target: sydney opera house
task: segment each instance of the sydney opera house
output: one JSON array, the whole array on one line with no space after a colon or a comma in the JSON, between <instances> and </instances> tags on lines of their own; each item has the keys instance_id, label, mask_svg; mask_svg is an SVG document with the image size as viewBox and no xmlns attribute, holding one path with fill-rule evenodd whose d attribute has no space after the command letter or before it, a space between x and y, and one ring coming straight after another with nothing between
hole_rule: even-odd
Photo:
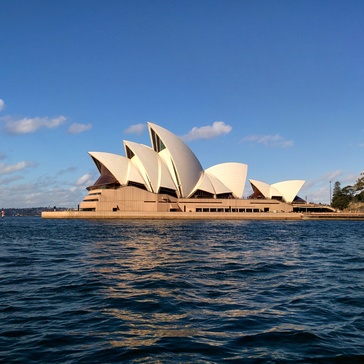
<instances>
[{"instance_id":1,"label":"sydney opera house","mask_svg":"<svg viewBox=\"0 0 364 364\"><path fill-rule=\"evenodd\" d=\"M204 169L196 156L182 140L171 132L160 126L152 123L148 123L151 146L144 145L129 141L124 141L125 156L103 152L88 152L100 173L95 183L87 188L88 194L79 205L78 211L99 214L131 214L138 215L163 213L167 215L193 214L203 216L214 214L246 215L250 213L275 212L294 212L294 203L301 201L297 195L303 184L304 180L294 180L279 182L272 185L254 180L249 180L253 193L247 198L243 198L247 176L248 166L242 163L230 162L215 165Z\"/></svg>"}]
</instances>

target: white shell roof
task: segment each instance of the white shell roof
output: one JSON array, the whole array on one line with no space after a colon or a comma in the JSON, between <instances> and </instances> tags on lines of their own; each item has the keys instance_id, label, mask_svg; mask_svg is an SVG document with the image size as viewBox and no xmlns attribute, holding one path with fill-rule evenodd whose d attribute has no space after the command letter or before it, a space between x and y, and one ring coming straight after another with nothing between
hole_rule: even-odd
<instances>
[{"instance_id":1,"label":"white shell roof","mask_svg":"<svg viewBox=\"0 0 364 364\"><path fill-rule=\"evenodd\" d=\"M150 147L137 143L128 141L124 141L124 145L125 149L128 148L134 153L134 157L130 159L132 162L140 172L143 177L148 190L151 192L158 193L160 187L163 187L172 189L176 188L170 175L165 165L162 161L159 155Z\"/></svg>"},{"instance_id":2,"label":"white shell roof","mask_svg":"<svg viewBox=\"0 0 364 364\"><path fill-rule=\"evenodd\" d=\"M264 182L255 180L249 179L249 181L253 187L254 187L266 198L271 198L271 186L268 184Z\"/></svg>"},{"instance_id":3,"label":"white shell roof","mask_svg":"<svg viewBox=\"0 0 364 364\"><path fill-rule=\"evenodd\" d=\"M200 190L205 191L212 194L215 194L215 190L214 189L211 181L207 173L203 173L203 174L200 179L200 180L197 185L196 185L194 190L193 193L197 191L195 190Z\"/></svg>"},{"instance_id":4,"label":"white shell roof","mask_svg":"<svg viewBox=\"0 0 364 364\"><path fill-rule=\"evenodd\" d=\"M215 165L207 169L206 168L206 172L213 175L232 191L237 198L241 198L243 196L246 179L248 166L245 164L232 162Z\"/></svg>"},{"instance_id":5,"label":"white shell roof","mask_svg":"<svg viewBox=\"0 0 364 364\"><path fill-rule=\"evenodd\" d=\"M291 203L297 195L299 191L302 187L305 182L304 180L286 180L288 181L284 181L273 184L272 186L282 193L283 197L287 203Z\"/></svg>"},{"instance_id":6,"label":"white shell roof","mask_svg":"<svg viewBox=\"0 0 364 364\"><path fill-rule=\"evenodd\" d=\"M231 193L232 191L226 186L216 177L214 175L210 174L205 171L201 177L193 192L193 193L199 190L205 191L214 195L216 195L226 193Z\"/></svg>"},{"instance_id":7,"label":"white shell roof","mask_svg":"<svg viewBox=\"0 0 364 364\"><path fill-rule=\"evenodd\" d=\"M191 195L200 179L203 169L198 159L188 146L178 137L169 131L155 124L148 122L148 126L153 144L152 135L152 130L156 133L163 143L166 148L162 151L159 154L166 164L173 179L176 185L179 185L177 191L179 197L187 198Z\"/></svg>"},{"instance_id":8,"label":"white shell roof","mask_svg":"<svg viewBox=\"0 0 364 364\"><path fill-rule=\"evenodd\" d=\"M227 187L224 183L215 176L214 175L209 173L206 170L205 172L205 176L206 174L209 178L213 187L215 194L219 194L230 193L233 191Z\"/></svg>"},{"instance_id":9,"label":"white shell roof","mask_svg":"<svg viewBox=\"0 0 364 364\"><path fill-rule=\"evenodd\" d=\"M89 152L90 156L97 160L107 168L119 182L122 185L126 185L130 181L136 182L144 184L143 179L136 167L132 164L130 160L125 157L118 155L110 153L102 152Z\"/></svg>"},{"instance_id":10,"label":"white shell roof","mask_svg":"<svg viewBox=\"0 0 364 364\"><path fill-rule=\"evenodd\" d=\"M243 196L248 167L246 164L231 162L214 165L204 171L198 159L188 146L178 137L164 128L152 123L148 123L149 132L153 147L129 141L124 141L124 146L127 157L105 152L89 152L90 156L94 159L98 168L100 163L108 169L121 185L127 185L129 181L145 185L150 192L158 193L161 187L175 190L178 197L187 198L199 189L215 195L231 193L239 199ZM250 180L251 185L267 198L278 196L283 197L286 202L291 203L303 185L305 181L301 180L291 180L279 182L271 185L260 181ZM161 141L158 145L154 145L157 139ZM152 135L156 136L154 141ZM129 149L133 153L128 153Z\"/></svg>"},{"instance_id":11,"label":"white shell roof","mask_svg":"<svg viewBox=\"0 0 364 364\"><path fill-rule=\"evenodd\" d=\"M263 196L267 198L271 198L274 196L278 196L282 197L288 203L292 203L292 202L305 182L304 180L289 180L280 182L270 185L264 182L249 179L250 183L261 192Z\"/></svg>"}]
</instances>

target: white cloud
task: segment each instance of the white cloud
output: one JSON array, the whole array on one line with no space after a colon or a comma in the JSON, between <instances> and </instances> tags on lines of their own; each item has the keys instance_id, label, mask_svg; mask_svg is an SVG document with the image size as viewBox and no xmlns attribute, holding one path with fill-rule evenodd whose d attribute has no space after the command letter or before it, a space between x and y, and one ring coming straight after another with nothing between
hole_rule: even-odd
<instances>
[{"instance_id":1,"label":"white cloud","mask_svg":"<svg viewBox=\"0 0 364 364\"><path fill-rule=\"evenodd\" d=\"M7 186L11 184L16 181L24 179L23 178L23 176L19 175L7 175L7 177L3 178L0 179L0 185L5 185Z\"/></svg>"},{"instance_id":2,"label":"white cloud","mask_svg":"<svg viewBox=\"0 0 364 364\"><path fill-rule=\"evenodd\" d=\"M0 111L4 109L5 107L5 103L2 98L1 100L0 98Z\"/></svg>"},{"instance_id":3,"label":"white cloud","mask_svg":"<svg viewBox=\"0 0 364 364\"><path fill-rule=\"evenodd\" d=\"M6 118L2 118L1 121L5 122L5 129L8 133L15 134L23 134L32 133L36 131L42 127L49 128L49 129L57 127L66 121L66 118L63 116L59 116L54 118L45 117L25 118L19 120L15 120L10 117Z\"/></svg>"},{"instance_id":4,"label":"white cloud","mask_svg":"<svg viewBox=\"0 0 364 364\"><path fill-rule=\"evenodd\" d=\"M330 198L330 193L332 198L335 182L339 181L342 187L349 185L353 185L358 177L358 175L351 173L345 173L341 170L334 170L336 171L329 172L314 179L306 181L301 190L299 194L301 198L307 198L309 202L322 203L329 204Z\"/></svg>"},{"instance_id":5,"label":"white cloud","mask_svg":"<svg viewBox=\"0 0 364 364\"><path fill-rule=\"evenodd\" d=\"M75 183L76 186L80 186L89 185L93 183L94 181L91 180L92 176L88 173L80 177Z\"/></svg>"},{"instance_id":6,"label":"white cloud","mask_svg":"<svg viewBox=\"0 0 364 364\"><path fill-rule=\"evenodd\" d=\"M59 175L62 175L76 171L77 168L73 166L69 167L68 167L59 171Z\"/></svg>"},{"instance_id":7,"label":"white cloud","mask_svg":"<svg viewBox=\"0 0 364 364\"><path fill-rule=\"evenodd\" d=\"M32 181L30 180L26 181L26 175L20 168L23 164L17 164L13 166L6 166L0 164L0 185L6 185L8 188L0 188L0 195L1 207L7 208L47 206L61 206L73 208L77 208L77 204L81 202L87 193L86 187L92 185L99 175L97 171L92 171L83 175L77 179L77 176L72 182L63 179L63 171L56 175L40 176ZM35 163L28 162L21 162L30 167ZM10 173L12 171L16 173L1 175L3 171ZM10 195L8 190L11 189L12 193ZM70 171L74 168L70 166Z\"/></svg>"},{"instance_id":8,"label":"white cloud","mask_svg":"<svg viewBox=\"0 0 364 364\"><path fill-rule=\"evenodd\" d=\"M190 141L198 139L210 139L223 135L227 134L231 132L232 128L231 126L226 124L222 121L216 121L211 125L199 127L193 127L189 133L181 137L185 141Z\"/></svg>"},{"instance_id":9,"label":"white cloud","mask_svg":"<svg viewBox=\"0 0 364 364\"><path fill-rule=\"evenodd\" d=\"M332 181L336 181L338 177L344 178L345 181L349 180L354 176L352 175L348 175L344 177L342 177L343 175L343 171L341 170L337 170L328 173L324 175L320 178L323 181L328 181L326 180Z\"/></svg>"},{"instance_id":10,"label":"white cloud","mask_svg":"<svg viewBox=\"0 0 364 364\"><path fill-rule=\"evenodd\" d=\"M84 132L89 130L92 128L92 124L86 124L74 123L69 127L68 132L70 134L76 134Z\"/></svg>"},{"instance_id":11,"label":"white cloud","mask_svg":"<svg viewBox=\"0 0 364 364\"><path fill-rule=\"evenodd\" d=\"M291 140L286 140L281 136L278 134L274 134L276 135L254 135L248 136L243 139L243 142L255 142L259 144L262 144L269 147L283 147L281 148L292 147L295 143Z\"/></svg>"},{"instance_id":12,"label":"white cloud","mask_svg":"<svg viewBox=\"0 0 364 364\"><path fill-rule=\"evenodd\" d=\"M24 182L24 178L13 173L13 178L8 175L2 179L0 173L0 183L7 182L10 186L12 192L10 195L8 187L0 189L0 200L3 208L17 207L58 206L76 208L78 203L82 201L87 192L85 188L93 184L95 175L91 173L86 173L76 181L70 184L56 176L41 176L35 181Z\"/></svg>"},{"instance_id":13,"label":"white cloud","mask_svg":"<svg viewBox=\"0 0 364 364\"><path fill-rule=\"evenodd\" d=\"M80 202L85 194L84 189L80 190L72 191L68 188L65 188L64 185L60 186L45 186L40 180L36 182L15 184L12 185L12 194L10 194L4 189L0 189L0 200L2 203L2 207L6 208L33 207L37 207L41 206L45 207L50 206L55 206L76 207L78 202Z\"/></svg>"},{"instance_id":14,"label":"white cloud","mask_svg":"<svg viewBox=\"0 0 364 364\"><path fill-rule=\"evenodd\" d=\"M132 134L141 135L144 131L146 127L146 125L141 123L139 124L132 125L125 130L124 131L125 134Z\"/></svg>"},{"instance_id":15,"label":"white cloud","mask_svg":"<svg viewBox=\"0 0 364 364\"><path fill-rule=\"evenodd\" d=\"M0 163L0 175L10 174L16 172L32 165L34 163L22 161L12 165L7 165L3 163Z\"/></svg>"}]
</instances>

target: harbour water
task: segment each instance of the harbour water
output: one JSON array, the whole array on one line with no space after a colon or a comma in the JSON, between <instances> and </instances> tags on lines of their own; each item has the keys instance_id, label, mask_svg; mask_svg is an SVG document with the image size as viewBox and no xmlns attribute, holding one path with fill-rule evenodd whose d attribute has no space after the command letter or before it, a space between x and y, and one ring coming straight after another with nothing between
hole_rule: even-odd
<instances>
[{"instance_id":1,"label":"harbour water","mask_svg":"<svg viewBox=\"0 0 364 364\"><path fill-rule=\"evenodd\" d=\"M6 217L0 221L0 363L261 363L364 363L364 221L231 221L45 220L38 217Z\"/></svg>"}]
</instances>

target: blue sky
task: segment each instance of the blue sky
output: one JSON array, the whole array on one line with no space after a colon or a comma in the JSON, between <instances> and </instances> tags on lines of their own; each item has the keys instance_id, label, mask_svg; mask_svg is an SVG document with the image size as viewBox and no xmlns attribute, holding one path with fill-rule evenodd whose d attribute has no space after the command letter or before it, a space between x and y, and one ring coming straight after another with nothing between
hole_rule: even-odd
<instances>
[{"instance_id":1,"label":"blue sky","mask_svg":"<svg viewBox=\"0 0 364 364\"><path fill-rule=\"evenodd\" d=\"M122 140L129 140L150 145L146 124L149 120L183 137L205 168L224 162L239 162L248 164L248 178L273 183L289 179L305 179L306 183L299 194L310 201L325 203L329 201L330 181L340 181L343 186L354 183L364 169L364 1L206 0L140 0L136 1L110 0L1 0L0 8L0 207L62 206L75 207L87 193L86 188L98 178L98 173L87 151L102 151L124 155ZM249 194L250 186L247 180L245 196Z\"/></svg>"}]
</instances>

